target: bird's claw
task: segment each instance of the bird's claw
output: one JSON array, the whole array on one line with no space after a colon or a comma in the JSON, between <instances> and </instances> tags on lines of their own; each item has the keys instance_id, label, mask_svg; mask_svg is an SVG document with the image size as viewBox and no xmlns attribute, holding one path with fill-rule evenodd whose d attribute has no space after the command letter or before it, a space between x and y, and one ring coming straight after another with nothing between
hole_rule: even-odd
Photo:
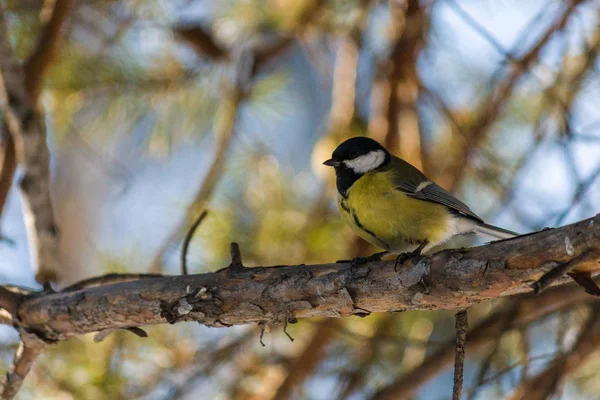
<instances>
[{"instance_id":1,"label":"bird's claw","mask_svg":"<svg viewBox=\"0 0 600 400\"><path fill-rule=\"evenodd\" d=\"M53 294L58 292L52 287L52 286L50 282L43 282L42 285L42 294Z\"/></svg>"},{"instance_id":2,"label":"bird's claw","mask_svg":"<svg viewBox=\"0 0 600 400\"><path fill-rule=\"evenodd\" d=\"M397 256L396 261L394 265L394 271L398 273L398 266L403 264L407 261L413 259L417 257L420 257L421 253L421 251L415 250L416 251L401 253Z\"/></svg>"}]
</instances>

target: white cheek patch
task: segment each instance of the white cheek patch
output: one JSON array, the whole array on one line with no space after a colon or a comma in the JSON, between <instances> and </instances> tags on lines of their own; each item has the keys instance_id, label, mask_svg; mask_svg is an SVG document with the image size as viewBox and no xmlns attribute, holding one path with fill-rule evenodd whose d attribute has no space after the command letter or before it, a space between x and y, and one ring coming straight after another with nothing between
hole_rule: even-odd
<instances>
[{"instance_id":1,"label":"white cheek patch","mask_svg":"<svg viewBox=\"0 0 600 400\"><path fill-rule=\"evenodd\" d=\"M352 160L344 161L344 164L355 172L361 174L375 169L382 165L385 160L386 155L381 149L376 151L372 151L364 155L358 157Z\"/></svg>"}]
</instances>

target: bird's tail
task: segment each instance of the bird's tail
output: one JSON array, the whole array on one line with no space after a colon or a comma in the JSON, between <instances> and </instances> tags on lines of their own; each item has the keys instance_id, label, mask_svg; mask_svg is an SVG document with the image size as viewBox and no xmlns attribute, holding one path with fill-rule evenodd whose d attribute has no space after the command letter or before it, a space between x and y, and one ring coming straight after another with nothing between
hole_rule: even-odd
<instances>
[{"instance_id":1,"label":"bird's tail","mask_svg":"<svg viewBox=\"0 0 600 400\"><path fill-rule=\"evenodd\" d=\"M497 240L508 239L519 235L518 233L511 231L498 227L481 222L474 229L475 233L488 238Z\"/></svg>"}]
</instances>

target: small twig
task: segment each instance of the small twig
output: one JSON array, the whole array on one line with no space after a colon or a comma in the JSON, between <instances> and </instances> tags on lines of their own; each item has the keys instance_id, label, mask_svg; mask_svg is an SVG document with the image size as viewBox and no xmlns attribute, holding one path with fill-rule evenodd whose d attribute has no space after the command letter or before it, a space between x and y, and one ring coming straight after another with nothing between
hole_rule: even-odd
<instances>
[{"instance_id":1,"label":"small twig","mask_svg":"<svg viewBox=\"0 0 600 400\"><path fill-rule=\"evenodd\" d=\"M149 334L142 329L138 327L127 327L129 328L115 329L110 328L102 330L96 333L93 338L94 342L99 343L106 339L110 334L119 330L125 330L131 332L137 336L143 338L147 338Z\"/></svg>"},{"instance_id":2,"label":"small twig","mask_svg":"<svg viewBox=\"0 0 600 400\"><path fill-rule=\"evenodd\" d=\"M147 332L144 330L138 327L131 327L124 329L134 334L139 337L143 338L147 338L148 336Z\"/></svg>"},{"instance_id":3,"label":"small twig","mask_svg":"<svg viewBox=\"0 0 600 400\"><path fill-rule=\"evenodd\" d=\"M232 260L231 264L234 266L243 266L240 249L238 243L234 242L233 241L230 245L230 249L231 259Z\"/></svg>"},{"instance_id":4,"label":"small twig","mask_svg":"<svg viewBox=\"0 0 600 400\"><path fill-rule=\"evenodd\" d=\"M143 273L110 273L102 276L94 277L77 282L61 290L61 292L67 292L74 291L93 286L97 286L106 285L124 282L141 279L152 278L159 278L165 276L161 274Z\"/></svg>"},{"instance_id":5,"label":"small twig","mask_svg":"<svg viewBox=\"0 0 600 400\"><path fill-rule=\"evenodd\" d=\"M454 380L452 400L460 400L463 383L463 374L466 339L468 327L468 318L466 309L456 313L456 342L455 353L454 376Z\"/></svg>"},{"instance_id":6,"label":"small twig","mask_svg":"<svg viewBox=\"0 0 600 400\"><path fill-rule=\"evenodd\" d=\"M266 327L266 324L262 323L258 325L262 326L261 327L260 335L259 340L259 341L263 348L264 347L266 346L264 342L263 341L264 336Z\"/></svg>"},{"instance_id":7,"label":"small twig","mask_svg":"<svg viewBox=\"0 0 600 400\"><path fill-rule=\"evenodd\" d=\"M284 323L284 326L283 331L287 337L288 337L291 342L294 342L295 339L287 332L288 322L288 320L287 317Z\"/></svg>"},{"instance_id":8,"label":"small twig","mask_svg":"<svg viewBox=\"0 0 600 400\"><path fill-rule=\"evenodd\" d=\"M241 253L238 243L234 242L230 242L230 249L231 263L227 267L217 270L216 273L223 272L221 271L226 271L228 276L230 276L244 272L247 268L243 265Z\"/></svg>"},{"instance_id":9,"label":"small twig","mask_svg":"<svg viewBox=\"0 0 600 400\"><path fill-rule=\"evenodd\" d=\"M242 262L242 258L239 246L237 242L232 242L230 245L231 263L228 268L228 270L234 273L243 271L245 268Z\"/></svg>"},{"instance_id":10,"label":"small twig","mask_svg":"<svg viewBox=\"0 0 600 400\"><path fill-rule=\"evenodd\" d=\"M559 265L546 273L537 281L532 284L532 288L537 295L554 283L562 278L565 274L569 272L574 268L581 263L589 260L595 257L595 252L587 251L574 258L568 262Z\"/></svg>"},{"instance_id":11,"label":"small twig","mask_svg":"<svg viewBox=\"0 0 600 400\"><path fill-rule=\"evenodd\" d=\"M498 319L501 321L501 325L497 335L493 346L482 361L479 370L475 384L471 392L468 397L468 400L474 399L478 395L478 390L482 385L494 359L500 350L500 344L504 333L510 330L511 326L514 326L514 321L518 314L518 307L520 306L520 302L516 301L507 309L505 313L501 314Z\"/></svg>"},{"instance_id":12,"label":"small twig","mask_svg":"<svg viewBox=\"0 0 600 400\"><path fill-rule=\"evenodd\" d=\"M579 183L576 189L576 191L570 203L570 206L563 211L558 215L556 220L555 225L558 226L563 223L565 219L578 203L580 203L586 193L593 185L600 176L600 163L593 172L584 180Z\"/></svg>"},{"instance_id":13,"label":"small twig","mask_svg":"<svg viewBox=\"0 0 600 400\"><path fill-rule=\"evenodd\" d=\"M191 240L200 224L204 220L208 213L205 209L197 218L192 225L188 231L184 239L182 247L181 256L181 271L182 275L188 275L187 260L187 254Z\"/></svg>"},{"instance_id":14,"label":"small twig","mask_svg":"<svg viewBox=\"0 0 600 400\"><path fill-rule=\"evenodd\" d=\"M0 397L5 400L11 399L16 395L28 373L29 373L34 362L46 347L46 343L35 335L21 330L21 342L15 354L11 370L7 373Z\"/></svg>"},{"instance_id":15,"label":"small twig","mask_svg":"<svg viewBox=\"0 0 600 400\"><path fill-rule=\"evenodd\" d=\"M500 370L496 373L483 381L481 385L487 385L498 381L502 377L513 370L518 367L526 368L530 362L544 360L551 360L563 353L559 351L554 351L556 352L552 352L526 358L525 359L511 364Z\"/></svg>"},{"instance_id":16,"label":"small twig","mask_svg":"<svg viewBox=\"0 0 600 400\"><path fill-rule=\"evenodd\" d=\"M176 26L172 28L175 38L187 42L195 51L199 55L217 61L227 60L229 57L228 50L219 44L213 36L212 32L202 26L196 25L198 26Z\"/></svg>"}]
</instances>

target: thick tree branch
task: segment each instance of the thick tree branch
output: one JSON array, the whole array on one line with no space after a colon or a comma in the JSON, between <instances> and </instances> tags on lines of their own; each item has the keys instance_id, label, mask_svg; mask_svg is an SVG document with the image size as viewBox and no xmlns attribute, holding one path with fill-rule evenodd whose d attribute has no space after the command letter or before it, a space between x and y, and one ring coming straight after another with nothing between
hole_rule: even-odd
<instances>
[{"instance_id":1,"label":"thick tree branch","mask_svg":"<svg viewBox=\"0 0 600 400\"><path fill-rule=\"evenodd\" d=\"M219 327L252 323L282 323L288 318L306 318L319 316L344 317L372 312L385 312L409 310L460 309L481 301L531 291L531 282L559 263L565 262L587 251L600 252L600 215L577 223L475 248L444 251L418 260L415 266L410 259L398 272L394 272L395 261L374 262L357 268L351 273L348 264L307 265L249 268L242 272L230 273L226 270L217 273L145 279L63 293L27 296L18 307L18 326L37 333L47 340L62 340L82 333L162 323L195 320L205 325ZM600 269L600 263L598 259L577 266L594 271Z\"/></svg>"}]
</instances>

